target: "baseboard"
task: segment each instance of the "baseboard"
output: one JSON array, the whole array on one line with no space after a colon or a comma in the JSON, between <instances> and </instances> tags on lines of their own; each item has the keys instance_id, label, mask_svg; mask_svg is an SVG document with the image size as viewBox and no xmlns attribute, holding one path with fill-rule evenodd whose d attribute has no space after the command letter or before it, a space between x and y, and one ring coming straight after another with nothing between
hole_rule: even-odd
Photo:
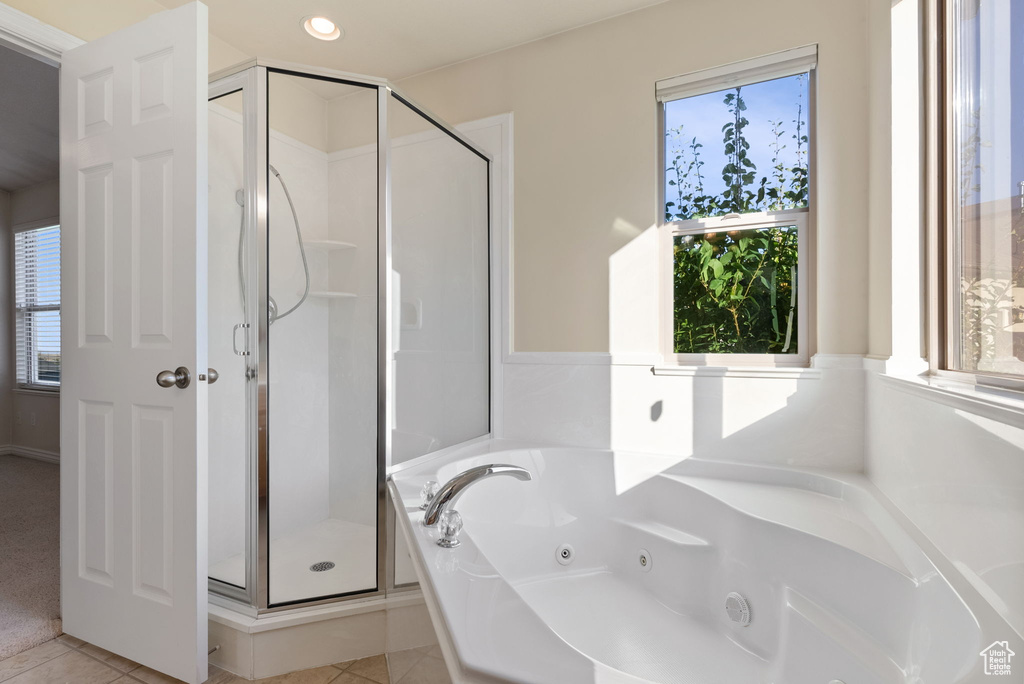
<instances>
[{"instance_id":1,"label":"baseboard","mask_svg":"<svg viewBox=\"0 0 1024 684\"><path fill-rule=\"evenodd\" d=\"M56 464L60 463L60 453L18 445L0 445L0 455L13 455L49 463Z\"/></svg>"}]
</instances>

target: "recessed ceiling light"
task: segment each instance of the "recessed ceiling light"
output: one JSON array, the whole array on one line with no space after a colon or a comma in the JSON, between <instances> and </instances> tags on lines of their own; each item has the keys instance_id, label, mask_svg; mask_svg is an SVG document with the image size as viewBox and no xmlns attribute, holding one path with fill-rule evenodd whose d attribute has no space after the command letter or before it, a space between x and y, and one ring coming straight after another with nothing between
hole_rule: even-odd
<instances>
[{"instance_id":1,"label":"recessed ceiling light","mask_svg":"<svg viewBox=\"0 0 1024 684\"><path fill-rule=\"evenodd\" d=\"M322 16L312 16L304 19L303 26L308 34L318 39L328 41L335 40L341 37L342 33L341 29L331 20Z\"/></svg>"}]
</instances>

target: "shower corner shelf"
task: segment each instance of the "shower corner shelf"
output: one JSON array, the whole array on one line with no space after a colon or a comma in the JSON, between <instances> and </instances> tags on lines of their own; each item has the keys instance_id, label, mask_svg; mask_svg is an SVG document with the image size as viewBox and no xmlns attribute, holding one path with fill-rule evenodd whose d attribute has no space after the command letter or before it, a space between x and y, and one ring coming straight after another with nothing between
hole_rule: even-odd
<instances>
[{"instance_id":1,"label":"shower corner shelf","mask_svg":"<svg viewBox=\"0 0 1024 684\"><path fill-rule=\"evenodd\" d=\"M336 299L354 298L358 296L357 294L349 292L335 291L309 291L309 297L319 298Z\"/></svg>"},{"instance_id":2,"label":"shower corner shelf","mask_svg":"<svg viewBox=\"0 0 1024 684\"><path fill-rule=\"evenodd\" d=\"M307 240L302 243L309 248L324 250L328 252L338 250L354 249L357 248L355 244L342 241L332 240Z\"/></svg>"}]
</instances>

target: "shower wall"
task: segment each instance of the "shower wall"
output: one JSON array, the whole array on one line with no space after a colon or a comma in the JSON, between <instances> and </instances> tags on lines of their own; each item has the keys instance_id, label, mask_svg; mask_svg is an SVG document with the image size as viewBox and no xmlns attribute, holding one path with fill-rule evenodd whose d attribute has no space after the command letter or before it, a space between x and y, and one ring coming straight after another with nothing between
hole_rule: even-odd
<instances>
[{"instance_id":1,"label":"shower wall","mask_svg":"<svg viewBox=\"0 0 1024 684\"><path fill-rule=\"evenodd\" d=\"M312 294L294 312L270 325L271 348L269 381L270 489L274 501L270 529L271 540L290 534L329 517L330 440L328 419L329 301ZM269 158L286 183L294 203L305 243L326 239L328 231L327 153L298 141L272 128L269 143ZM298 303L303 293L305 277L294 221L281 183L272 174L268 181L268 249L269 291L280 315ZM327 270L326 255L307 246L312 292L326 291ZM281 117L273 116L272 122L277 124Z\"/></svg>"},{"instance_id":2,"label":"shower wall","mask_svg":"<svg viewBox=\"0 0 1024 684\"><path fill-rule=\"evenodd\" d=\"M376 190L377 148L374 143L355 152L344 150L330 153L328 167L331 239L358 245L355 249L332 251L331 289L354 293L355 297L337 306L330 320L330 427L332 444L344 444L347 453L339 462L345 466L332 469L330 481L330 516L368 525L376 523L377 433L377 366L362 360L377 358L377 194ZM369 101L375 113L375 98Z\"/></svg>"}]
</instances>

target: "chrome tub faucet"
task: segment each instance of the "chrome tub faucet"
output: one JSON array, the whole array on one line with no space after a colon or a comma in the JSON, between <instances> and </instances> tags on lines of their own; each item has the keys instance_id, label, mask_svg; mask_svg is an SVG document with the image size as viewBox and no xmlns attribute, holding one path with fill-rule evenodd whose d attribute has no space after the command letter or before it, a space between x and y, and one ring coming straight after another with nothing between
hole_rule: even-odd
<instances>
[{"instance_id":1,"label":"chrome tub faucet","mask_svg":"<svg viewBox=\"0 0 1024 684\"><path fill-rule=\"evenodd\" d=\"M453 548L459 544L457 536L461 528L461 517L454 509L455 503L468 487L482 480L497 476L510 476L522 481L532 480L532 476L528 470L517 466L506 464L490 464L471 468L457 475L446 483L430 498L423 519L423 525L429 527L437 525L444 515L442 538L438 540L438 545L448 548Z\"/></svg>"}]
</instances>

